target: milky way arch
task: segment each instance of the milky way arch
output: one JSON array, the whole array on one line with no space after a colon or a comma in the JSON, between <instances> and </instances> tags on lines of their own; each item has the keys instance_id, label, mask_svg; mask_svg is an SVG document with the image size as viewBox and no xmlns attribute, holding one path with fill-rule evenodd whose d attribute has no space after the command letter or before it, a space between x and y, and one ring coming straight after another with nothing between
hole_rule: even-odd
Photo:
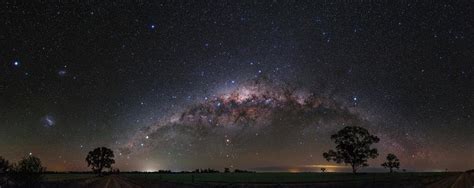
<instances>
[{"instance_id":1,"label":"milky way arch","mask_svg":"<svg viewBox=\"0 0 474 188\"><path fill-rule=\"evenodd\" d=\"M321 95L286 84L262 79L256 79L242 83L237 87L216 96L197 103L141 129L119 150L121 155L128 155L158 149L164 152L180 153L179 155L209 157L221 156L225 158L236 158L252 153L279 153L292 152L302 147L309 148L320 148L318 144L328 145L329 135L346 125L360 125L372 129L371 123L354 111L331 97ZM390 134L382 136L390 138Z\"/></svg>"}]
</instances>

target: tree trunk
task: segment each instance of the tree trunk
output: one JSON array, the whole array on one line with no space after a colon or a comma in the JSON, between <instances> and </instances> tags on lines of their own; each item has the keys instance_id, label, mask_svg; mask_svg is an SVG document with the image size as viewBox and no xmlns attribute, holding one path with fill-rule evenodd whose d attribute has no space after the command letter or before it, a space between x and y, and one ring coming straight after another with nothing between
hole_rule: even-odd
<instances>
[{"instance_id":1,"label":"tree trunk","mask_svg":"<svg viewBox=\"0 0 474 188\"><path fill-rule=\"evenodd\" d=\"M390 167L390 173L394 172L393 171L392 167L391 169Z\"/></svg>"},{"instance_id":2,"label":"tree trunk","mask_svg":"<svg viewBox=\"0 0 474 188\"><path fill-rule=\"evenodd\" d=\"M356 169L355 165L351 165L353 173L356 174L357 173L357 169Z\"/></svg>"}]
</instances>

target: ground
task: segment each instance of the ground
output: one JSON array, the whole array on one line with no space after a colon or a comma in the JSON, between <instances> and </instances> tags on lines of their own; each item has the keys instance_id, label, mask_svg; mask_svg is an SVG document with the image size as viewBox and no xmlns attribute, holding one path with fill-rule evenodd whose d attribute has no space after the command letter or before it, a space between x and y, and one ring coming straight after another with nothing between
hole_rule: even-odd
<instances>
[{"instance_id":1,"label":"ground","mask_svg":"<svg viewBox=\"0 0 474 188\"><path fill-rule=\"evenodd\" d=\"M451 173L367 173L354 175L346 173L232 173L198 174L191 173L183 174L166 174L144 173L123 173L119 175L110 175L102 177L97 177L91 174L49 174L45 176L45 181L42 187L95 187L99 188L117 187L128 188L151 187L276 187L365 187L369 188L376 187L420 187L439 188L443 187L462 188L472 188L474 184L474 173L456 173Z\"/></svg>"}]
</instances>

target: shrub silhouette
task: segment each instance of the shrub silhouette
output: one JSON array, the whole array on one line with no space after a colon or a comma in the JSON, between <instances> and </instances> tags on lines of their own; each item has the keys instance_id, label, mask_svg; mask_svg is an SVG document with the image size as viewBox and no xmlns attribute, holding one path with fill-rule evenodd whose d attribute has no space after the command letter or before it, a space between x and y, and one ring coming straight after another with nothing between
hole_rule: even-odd
<instances>
[{"instance_id":1,"label":"shrub silhouette","mask_svg":"<svg viewBox=\"0 0 474 188\"><path fill-rule=\"evenodd\" d=\"M363 167L368 166L367 161L370 158L375 158L378 156L378 152L376 148L369 148L373 144L379 142L379 138L369 133L368 130L358 126L347 126L335 134L331 135L331 139L335 141L336 145L336 150L330 150L327 152L323 153L323 157L328 161L334 161L337 163L343 163L351 165L353 173L355 174L359 168Z\"/></svg>"},{"instance_id":2,"label":"shrub silhouette","mask_svg":"<svg viewBox=\"0 0 474 188\"><path fill-rule=\"evenodd\" d=\"M239 169L235 169L234 172L235 173L255 173L255 171L243 170Z\"/></svg>"},{"instance_id":3,"label":"shrub silhouette","mask_svg":"<svg viewBox=\"0 0 474 188\"><path fill-rule=\"evenodd\" d=\"M104 147L99 147L89 152L86 158L86 161L89 168L90 166L93 171L93 172L102 175L102 171L106 168L111 169L113 164L115 163L113 151L111 149Z\"/></svg>"},{"instance_id":4,"label":"shrub silhouette","mask_svg":"<svg viewBox=\"0 0 474 188\"><path fill-rule=\"evenodd\" d=\"M9 173L11 169L11 165L10 165L9 161L0 156L0 187L4 185L8 182L8 173Z\"/></svg>"},{"instance_id":5,"label":"shrub silhouette","mask_svg":"<svg viewBox=\"0 0 474 188\"><path fill-rule=\"evenodd\" d=\"M386 158L388 160L382 164L380 165L383 166L385 168L389 168L391 174L393 172L393 168L399 169L400 165L399 158L398 160L397 156L391 153L389 154L388 154Z\"/></svg>"},{"instance_id":6,"label":"shrub silhouette","mask_svg":"<svg viewBox=\"0 0 474 188\"><path fill-rule=\"evenodd\" d=\"M29 155L31 156L25 157L12 167L10 175L12 180L18 185L20 186L29 187L37 187L43 178L43 174L46 170L46 168L42 166L41 161L39 158Z\"/></svg>"}]
</instances>

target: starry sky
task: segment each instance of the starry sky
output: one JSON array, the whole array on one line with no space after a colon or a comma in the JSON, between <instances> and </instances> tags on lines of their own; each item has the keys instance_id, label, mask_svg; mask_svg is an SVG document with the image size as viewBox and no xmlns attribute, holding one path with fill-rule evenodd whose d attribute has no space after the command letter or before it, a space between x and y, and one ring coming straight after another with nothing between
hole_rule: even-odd
<instances>
[{"instance_id":1,"label":"starry sky","mask_svg":"<svg viewBox=\"0 0 474 188\"><path fill-rule=\"evenodd\" d=\"M85 155L95 147L104 146L113 149L117 159L116 167L122 170L152 171L160 169L185 170L209 167L219 169L226 167L259 170L312 171L324 166L334 171L343 171L345 167L325 161L321 154L334 146L329 136L348 124L362 126L380 138L378 158L370 161L368 170L378 170L386 154L393 153L399 156L402 168L417 171L448 170L466 170L474 167L474 77L473 3L468 1L441 3L434 2L340 1L121 1L114 2L96 1L63 1L57 2L4 0L0 5L0 155L14 162L26 155L37 155L49 169L58 171L87 170Z\"/></svg>"}]
</instances>

